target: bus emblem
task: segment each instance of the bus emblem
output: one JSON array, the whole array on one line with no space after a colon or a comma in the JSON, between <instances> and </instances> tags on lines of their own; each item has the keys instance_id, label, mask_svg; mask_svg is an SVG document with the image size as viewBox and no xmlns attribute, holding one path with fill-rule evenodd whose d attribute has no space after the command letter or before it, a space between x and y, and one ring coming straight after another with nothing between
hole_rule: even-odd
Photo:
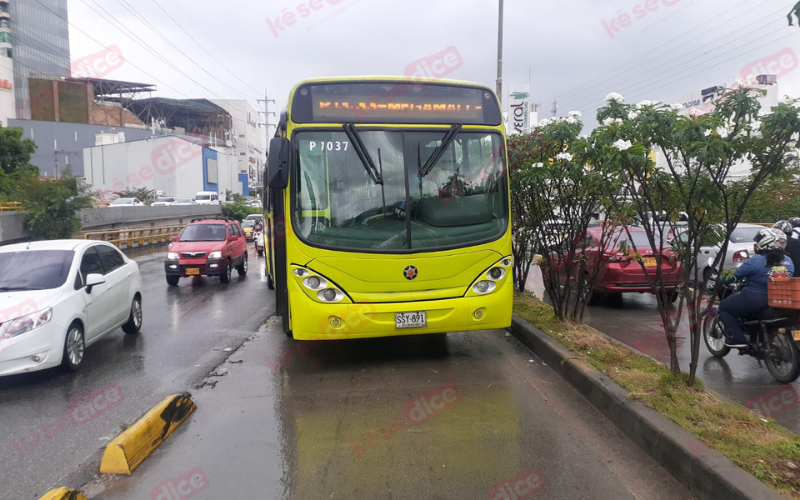
<instances>
[{"instance_id":1,"label":"bus emblem","mask_svg":"<svg viewBox=\"0 0 800 500\"><path fill-rule=\"evenodd\" d=\"M404 270L403 273L404 277L408 280L414 280L418 275L418 271L416 267L412 265L408 265Z\"/></svg>"}]
</instances>

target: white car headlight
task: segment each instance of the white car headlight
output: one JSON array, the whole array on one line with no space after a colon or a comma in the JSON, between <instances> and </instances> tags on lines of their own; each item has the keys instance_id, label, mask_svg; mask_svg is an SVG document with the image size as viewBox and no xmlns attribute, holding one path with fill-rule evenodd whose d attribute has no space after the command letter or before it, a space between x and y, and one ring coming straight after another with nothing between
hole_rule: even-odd
<instances>
[{"instance_id":1,"label":"white car headlight","mask_svg":"<svg viewBox=\"0 0 800 500\"><path fill-rule=\"evenodd\" d=\"M214 251L209 254L208 259L221 259L222 257L221 251Z\"/></svg>"},{"instance_id":2,"label":"white car headlight","mask_svg":"<svg viewBox=\"0 0 800 500\"><path fill-rule=\"evenodd\" d=\"M53 311L51 306L46 309L6 321L0 325L0 340L9 339L18 336L36 329L48 323L52 319Z\"/></svg>"},{"instance_id":3,"label":"white car headlight","mask_svg":"<svg viewBox=\"0 0 800 500\"><path fill-rule=\"evenodd\" d=\"M174 252L168 252L167 256L167 260L179 260L180 258L179 254Z\"/></svg>"}]
</instances>

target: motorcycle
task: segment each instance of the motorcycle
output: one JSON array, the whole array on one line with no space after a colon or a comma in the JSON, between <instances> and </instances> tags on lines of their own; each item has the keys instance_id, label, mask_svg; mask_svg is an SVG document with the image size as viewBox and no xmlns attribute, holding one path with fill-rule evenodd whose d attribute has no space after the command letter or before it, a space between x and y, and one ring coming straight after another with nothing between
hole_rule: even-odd
<instances>
[{"instance_id":1,"label":"motorcycle","mask_svg":"<svg viewBox=\"0 0 800 500\"><path fill-rule=\"evenodd\" d=\"M739 355L748 355L756 358L760 367L763 360L770 375L780 383L790 383L800 377L800 351L796 343L800 340L800 310L768 308L755 319L747 320L739 319L743 331L748 340L747 347L739 349ZM723 358L730 352L731 348L725 345L724 327L719 317L719 304L712 305L711 315L703 324L703 337L707 348L714 357ZM711 292L721 300L741 289L742 283L733 282L724 284L709 280L706 291ZM713 258L709 262L713 267Z\"/></svg>"},{"instance_id":2,"label":"motorcycle","mask_svg":"<svg viewBox=\"0 0 800 500\"><path fill-rule=\"evenodd\" d=\"M258 256L262 256L264 253L264 244L265 246L263 234L263 231L253 232L254 245Z\"/></svg>"}]
</instances>

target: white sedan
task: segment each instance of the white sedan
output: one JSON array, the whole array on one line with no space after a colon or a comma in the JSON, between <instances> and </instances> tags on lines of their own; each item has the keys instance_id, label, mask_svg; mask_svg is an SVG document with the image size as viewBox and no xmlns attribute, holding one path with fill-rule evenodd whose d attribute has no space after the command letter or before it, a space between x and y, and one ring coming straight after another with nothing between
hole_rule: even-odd
<instances>
[{"instance_id":1,"label":"white sedan","mask_svg":"<svg viewBox=\"0 0 800 500\"><path fill-rule=\"evenodd\" d=\"M142 202L136 198L118 198L110 202L109 207L138 207L145 206L143 202Z\"/></svg>"},{"instance_id":2,"label":"white sedan","mask_svg":"<svg viewBox=\"0 0 800 500\"><path fill-rule=\"evenodd\" d=\"M67 371L75 371L83 364L85 348L121 327L128 334L137 334L142 324L142 284L138 265L109 243L86 240L52 240L0 247L0 376L30 372L60 366Z\"/></svg>"}]
</instances>

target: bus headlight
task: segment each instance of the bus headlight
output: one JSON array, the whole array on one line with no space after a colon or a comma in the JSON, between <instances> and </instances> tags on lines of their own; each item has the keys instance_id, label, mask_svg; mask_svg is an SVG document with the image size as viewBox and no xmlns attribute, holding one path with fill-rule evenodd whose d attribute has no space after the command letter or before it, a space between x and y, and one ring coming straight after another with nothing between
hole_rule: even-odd
<instances>
[{"instance_id":1,"label":"bus headlight","mask_svg":"<svg viewBox=\"0 0 800 500\"><path fill-rule=\"evenodd\" d=\"M513 262L510 258L507 258L502 261L502 265L505 267L507 267L511 266Z\"/></svg>"},{"instance_id":2,"label":"bus headlight","mask_svg":"<svg viewBox=\"0 0 800 500\"><path fill-rule=\"evenodd\" d=\"M488 273L488 277L492 280L496 281L502 279L505 274L505 269L498 267L496 267L491 269Z\"/></svg>"},{"instance_id":3,"label":"bus headlight","mask_svg":"<svg viewBox=\"0 0 800 500\"><path fill-rule=\"evenodd\" d=\"M488 293L494 290L496 286L494 282L486 280L482 280L475 283L473 289L475 292L483 294Z\"/></svg>"},{"instance_id":4,"label":"bus headlight","mask_svg":"<svg viewBox=\"0 0 800 500\"><path fill-rule=\"evenodd\" d=\"M312 290L317 290L323 288L327 285L320 277L316 276L311 276L303 280L303 284L308 288Z\"/></svg>"},{"instance_id":5,"label":"bus headlight","mask_svg":"<svg viewBox=\"0 0 800 500\"><path fill-rule=\"evenodd\" d=\"M344 298L344 294L340 291L336 289L332 288L328 288L324 290L320 290L317 294L317 298L325 302L339 302Z\"/></svg>"},{"instance_id":6,"label":"bus headlight","mask_svg":"<svg viewBox=\"0 0 800 500\"><path fill-rule=\"evenodd\" d=\"M295 269L294 272L295 275L299 277L303 277L308 275L309 273L307 270L303 269Z\"/></svg>"}]
</instances>

